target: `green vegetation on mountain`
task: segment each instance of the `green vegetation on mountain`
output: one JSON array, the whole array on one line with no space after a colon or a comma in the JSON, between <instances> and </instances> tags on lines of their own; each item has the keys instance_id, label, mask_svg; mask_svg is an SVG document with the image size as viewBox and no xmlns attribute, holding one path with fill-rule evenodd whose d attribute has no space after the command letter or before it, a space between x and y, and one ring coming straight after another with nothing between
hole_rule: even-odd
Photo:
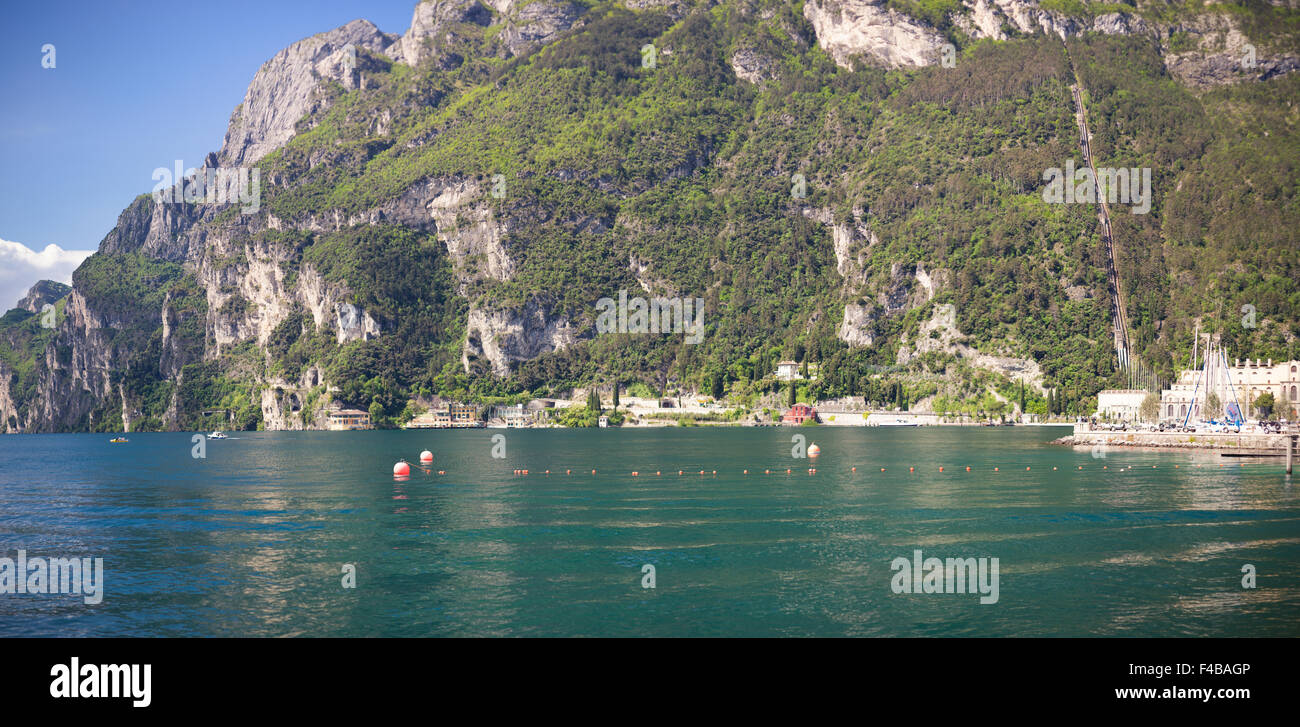
<instances>
[{"instance_id":1,"label":"green vegetation on mountain","mask_svg":"<svg viewBox=\"0 0 1300 727\"><path fill-rule=\"evenodd\" d=\"M1041 196L1044 169L1082 163L1070 89L1072 59L1085 89L1097 166L1150 167L1155 198L1148 215L1111 210L1134 348L1166 381L1185 363L1193 323L1222 334L1230 351L1263 358L1300 358L1297 176L1297 74L1195 92L1171 78L1155 42L1144 36L1023 37L975 43L948 21L952 0L890 0L889 7L928 22L959 46L956 68L840 68L821 47L798 6L765 0L700 5L676 21L664 11L599 3L570 31L542 49L506 60L488 53L495 26L455 34L453 48L465 62L449 70L433 60L412 68L368 53L364 89L328 86L329 107L299 122L300 134L262 160L263 212L299 231L262 230L253 239L285 254L283 285L291 289L314 270L380 326L380 336L344 343L295 302L263 342L217 354L203 323L207 303L190 270L135 254L96 254L78 271L76 286L93 310L122 322L132 355L118 380L151 427L173 406L184 426L216 426L202 411L228 410L239 427L259 426L258 389L268 380L295 381L317 365L339 400L397 422L413 396L505 401L617 380L643 392L700 391L750 406L781 392L771 373L780 359L819 363L817 378L795 392L804 401L853 395L873 404L975 414L1089 412L1098 389L1121 383L1112 347L1104 252L1093 205L1048 205ZM483 274L480 259L456 259L434 232L384 220L307 226L308 217L347 219L395 203L428 179L477 181L514 269L507 280ZM547 319L569 321L579 343L517 362L503 378L484 360L462 359L470 310L519 310L531 304ZM705 332L696 346L679 334L595 334L595 301L619 292L703 299ZM1021 389L1008 375L974 367L951 346L917 347L947 305L956 313L953 341L985 353L1036 362L1052 397ZM0 352L20 383L14 398L29 399L43 339L31 332ZM1293 43L1295 13L1252 2L1226 11L1279 20L1268 42ZM741 48L769 61L773 79L756 85L736 77L730 59ZM1162 11L1054 0L1042 6L1076 16ZM846 304L862 311L859 346L842 340ZM165 356L160 310L175 316L174 355ZM233 296L219 314L238 319L257 305ZM846 257L836 255L832 223L852 235ZM587 426L596 414L579 408L561 416ZM1254 306L1257 325L1242 326L1242 305ZM121 401L106 401L95 422L121 408ZM642 63L646 44L656 48L654 67ZM229 210L210 224L233 225L237 215ZM922 268L934 283L927 293L917 281ZM27 324L5 319L0 333Z\"/></svg>"}]
</instances>

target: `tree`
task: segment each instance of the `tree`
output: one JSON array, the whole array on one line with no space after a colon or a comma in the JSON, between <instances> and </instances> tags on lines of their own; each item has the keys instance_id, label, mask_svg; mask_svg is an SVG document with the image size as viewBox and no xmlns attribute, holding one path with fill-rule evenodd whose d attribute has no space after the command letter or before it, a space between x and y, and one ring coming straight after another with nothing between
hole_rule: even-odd
<instances>
[{"instance_id":1,"label":"tree","mask_svg":"<svg viewBox=\"0 0 1300 727\"><path fill-rule=\"evenodd\" d=\"M1216 392L1210 392L1206 398L1203 412L1205 420L1217 420L1222 417L1223 411L1221 402Z\"/></svg>"},{"instance_id":2,"label":"tree","mask_svg":"<svg viewBox=\"0 0 1300 727\"><path fill-rule=\"evenodd\" d=\"M724 374L720 372L714 375L712 383L712 395L715 400L720 400L724 394L725 384Z\"/></svg>"},{"instance_id":3,"label":"tree","mask_svg":"<svg viewBox=\"0 0 1300 727\"><path fill-rule=\"evenodd\" d=\"M1018 404L1020 413L1025 413L1026 409L1026 394L1023 380L1021 379L1019 389L1019 399Z\"/></svg>"},{"instance_id":4,"label":"tree","mask_svg":"<svg viewBox=\"0 0 1300 727\"><path fill-rule=\"evenodd\" d=\"M1255 400L1254 404L1259 413L1260 420L1266 420L1272 417L1275 401L1273 394L1266 391Z\"/></svg>"},{"instance_id":5,"label":"tree","mask_svg":"<svg viewBox=\"0 0 1300 727\"><path fill-rule=\"evenodd\" d=\"M1276 411L1279 418L1290 420L1294 418L1292 409L1294 405L1284 392L1281 397L1277 399L1276 406Z\"/></svg>"},{"instance_id":6,"label":"tree","mask_svg":"<svg viewBox=\"0 0 1300 727\"><path fill-rule=\"evenodd\" d=\"M598 413L602 410L600 398L594 386L589 390L586 407L590 410Z\"/></svg>"},{"instance_id":7,"label":"tree","mask_svg":"<svg viewBox=\"0 0 1300 727\"><path fill-rule=\"evenodd\" d=\"M374 400L370 405L368 411L372 427L379 428L384 414L384 407L378 400Z\"/></svg>"},{"instance_id":8,"label":"tree","mask_svg":"<svg viewBox=\"0 0 1300 727\"><path fill-rule=\"evenodd\" d=\"M617 411L620 403L619 392L620 385L616 378L613 385L613 389L612 402L614 410Z\"/></svg>"},{"instance_id":9,"label":"tree","mask_svg":"<svg viewBox=\"0 0 1300 727\"><path fill-rule=\"evenodd\" d=\"M997 415L1000 421L1004 419L1003 415L1006 407L1006 402L999 400L992 402L989 408L990 414Z\"/></svg>"},{"instance_id":10,"label":"tree","mask_svg":"<svg viewBox=\"0 0 1300 727\"><path fill-rule=\"evenodd\" d=\"M1159 416L1160 400L1158 395L1153 392L1149 392L1142 401L1139 411L1139 415L1142 420L1150 422L1157 420Z\"/></svg>"},{"instance_id":11,"label":"tree","mask_svg":"<svg viewBox=\"0 0 1300 727\"><path fill-rule=\"evenodd\" d=\"M797 400L796 387L796 382L792 380L790 383L789 396L789 406L792 407L796 404Z\"/></svg>"}]
</instances>

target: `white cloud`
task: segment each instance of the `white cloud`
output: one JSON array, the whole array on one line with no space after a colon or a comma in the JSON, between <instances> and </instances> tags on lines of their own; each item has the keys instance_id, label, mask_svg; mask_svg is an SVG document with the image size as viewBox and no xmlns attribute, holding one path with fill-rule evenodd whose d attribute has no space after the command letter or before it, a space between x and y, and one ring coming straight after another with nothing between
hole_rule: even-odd
<instances>
[{"instance_id":1,"label":"white cloud","mask_svg":"<svg viewBox=\"0 0 1300 727\"><path fill-rule=\"evenodd\" d=\"M72 272L94 251L82 250L65 250L53 244L47 245L43 251L37 252L20 243L0 239L0 313L16 306L18 302L37 281L45 279L70 284Z\"/></svg>"}]
</instances>

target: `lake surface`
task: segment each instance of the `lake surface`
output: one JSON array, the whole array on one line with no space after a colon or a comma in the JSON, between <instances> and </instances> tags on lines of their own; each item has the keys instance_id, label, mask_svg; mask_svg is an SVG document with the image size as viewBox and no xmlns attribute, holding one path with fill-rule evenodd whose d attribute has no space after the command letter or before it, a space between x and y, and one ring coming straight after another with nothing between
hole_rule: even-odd
<instances>
[{"instance_id":1,"label":"lake surface","mask_svg":"<svg viewBox=\"0 0 1300 727\"><path fill-rule=\"evenodd\" d=\"M191 434L132 434L130 444L109 444L110 435L0 435L0 557L103 557L105 597L95 606L69 594L0 594L0 636L1247 636L1300 635L1300 500L1279 459L1232 459L1206 453L1076 450L1047 443L1069 431L1061 428L805 428L625 430L451 430L396 432L233 433L231 440L207 442L206 459L193 458ZM999 559L999 600L985 605L972 593L894 593L891 562L921 549L925 557ZM394 480L392 464L433 450L437 473ZM823 448L816 460L793 458L791 437L800 433ZM1241 587L1246 563L1257 569L1257 589ZM343 564L355 565L355 588L343 588ZM493 435L504 435L505 458L493 458ZM654 565L655 588L642 588L644 565Z\"/></svg>"}]
</instances>

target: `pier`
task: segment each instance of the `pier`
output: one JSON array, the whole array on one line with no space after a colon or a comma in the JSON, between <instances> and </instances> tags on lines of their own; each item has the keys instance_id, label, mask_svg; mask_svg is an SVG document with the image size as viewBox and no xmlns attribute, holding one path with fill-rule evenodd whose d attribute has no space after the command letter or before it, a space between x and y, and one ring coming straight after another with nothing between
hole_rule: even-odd
<instances>
[{"instance_id":1,"label":"pier","mask_svg":"<svg viewBox=\"0 0 1300 727\"><path fill-rule=\"evenodd\" d=\"M1231 433L1135 431L1118 431L1094 429L1084 423L1077 424L1072 435L1058 439L1056 443L1084 447L1090 447L1100 445L1122 447L1218 450L1242 454L1287 456L1290 464L1290 452L1298 435L1292 432L1273 434L1254 432Z\"/></svg>"}]
</instances>

